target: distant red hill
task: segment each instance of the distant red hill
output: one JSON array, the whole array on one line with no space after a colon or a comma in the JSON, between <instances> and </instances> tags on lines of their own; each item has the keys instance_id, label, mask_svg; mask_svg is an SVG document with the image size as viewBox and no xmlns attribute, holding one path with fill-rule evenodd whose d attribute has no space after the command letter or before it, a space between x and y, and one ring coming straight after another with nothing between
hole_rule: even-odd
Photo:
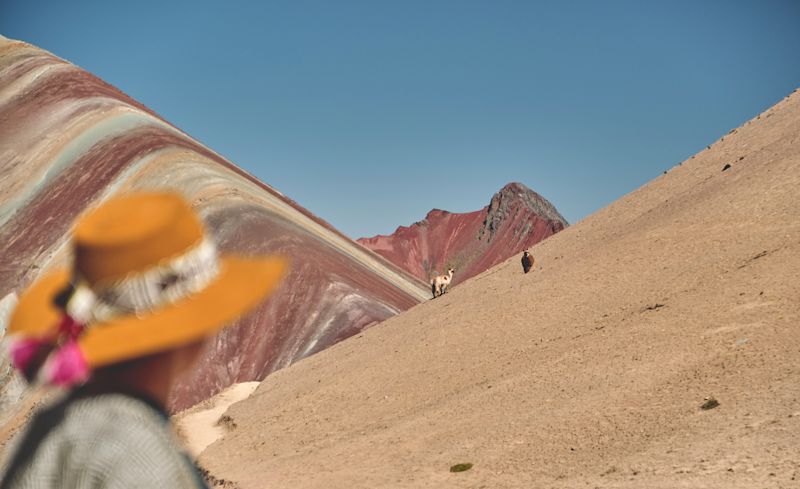
<instances>
[{"instance_id":1,"label":"distant red hill","mask_svg":"<svg viewBox=\"0 0 800 489\"><path fill-rule=\"evenodd\" d=\"M453 283L463 281L518 253L566 227L568 223L550 202L521 183L510 183L493 196L489 204L481 210L465 213L452 213L437 209L431 210L424 219L408 227L400 226L393 234L358 239L357 241L415 276L426 281L435 273L442 273L451 266L457 270Z\"/></svg>"}]
</instances>

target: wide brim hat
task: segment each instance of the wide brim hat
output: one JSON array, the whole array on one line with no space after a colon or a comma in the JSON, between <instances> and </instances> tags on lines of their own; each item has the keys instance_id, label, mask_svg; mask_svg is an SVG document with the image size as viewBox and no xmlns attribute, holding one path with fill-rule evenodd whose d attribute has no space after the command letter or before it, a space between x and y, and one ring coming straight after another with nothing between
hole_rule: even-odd
<instances>
[{"instance_id":1,"label":"wide brim hat","mask_svg":"<svg viewBox=\"0 0 800 489\"><path fill-rule=\"evenodd\" d=\"M77 222L73 239L74 265L44 274L23 293L10 319L7 335L12 338L31 338L47 342L61 342L59 327L65 316L79 324L81 332L72 337L89 368L97 368L176 348L212 335L256 306L274 291L287 269L287 259L277 256L244 257L218 254L212 240L207 236L201 221L182 197L173 193L137 193L109 199Z\"/></svg>"}]
</instances>

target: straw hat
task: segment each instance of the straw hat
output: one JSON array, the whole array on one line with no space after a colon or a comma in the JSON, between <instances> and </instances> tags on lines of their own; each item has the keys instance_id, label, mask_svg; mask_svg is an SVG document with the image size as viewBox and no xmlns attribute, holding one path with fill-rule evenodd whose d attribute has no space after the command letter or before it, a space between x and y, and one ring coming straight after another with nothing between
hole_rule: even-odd
<instances>
[{"instance_id":1,"label":"straw hat","mask_svg":"<svg viewBox=\"0 0 800 489\"><path fill-rule=\"evenodd\" d=\"M214 244L207 236L201 221L182 197L171 193L138 193L109 199L76 223L73 240L74 262L72 269L60 269L46 274L22 294L9 322L8 336L18 341L11 357L22 360L21 371L31 357L49 357L48 363L58 356L56 365L49 369L59 384L58 373L76 362L88 370L175 348L209 336L255 306L275 289L287 268L286 259L279 257L250 257L218 256ZM85 378L86 371L76 375Z\"/></svg>"}]
</instances>

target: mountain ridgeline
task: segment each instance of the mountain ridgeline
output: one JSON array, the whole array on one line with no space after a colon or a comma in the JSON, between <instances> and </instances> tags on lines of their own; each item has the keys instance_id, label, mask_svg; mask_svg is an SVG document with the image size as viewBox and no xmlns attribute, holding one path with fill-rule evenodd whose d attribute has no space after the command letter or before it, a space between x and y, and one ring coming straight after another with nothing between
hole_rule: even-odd
<instances>
[{"instance_id":1,"label":"mountain ridgeline","mask_svg":"<svg viewBox=\"0 0 800 489\"><path fill-rule=\"evenodd\" d=\"M568 223L549 201L523 184L514 182L508 184L492 196L489 204L480 210L466 213L452 213L437 209L431 210L424 219L407 227L401 226L393 234L357 239L359 243L415 276L426 281L435 273L442 273L451 266L457 270L453 283L466 280L518 253L567 227Z\"/></svg>"}]
</instances>

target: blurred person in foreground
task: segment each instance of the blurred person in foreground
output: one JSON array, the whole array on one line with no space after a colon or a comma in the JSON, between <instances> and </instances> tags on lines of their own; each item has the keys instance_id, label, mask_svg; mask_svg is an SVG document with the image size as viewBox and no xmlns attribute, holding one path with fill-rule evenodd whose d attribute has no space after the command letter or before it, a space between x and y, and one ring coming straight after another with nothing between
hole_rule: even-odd
<instances>
[{"instance_id":1,"label":"blurred person in foreground","mask_svg":"<svg viewBox=\"0 0 800 489\"><path fill-rule=\"evenodd\" d=\"M72 244L74 259L72 268L53 271L42 277L23 293L9 323L7 347L13 364L30 381L61 387L67 392L59 400L35 415L4 463L0 488L206 488L197 468L175 439L165 408L171 386L177 378L191 368L202 352L206 339L256 305L273 291L287 269L284 258L219 256L202 223L182 196L170 193L136 193L107 200L76 223Z\"/></svg>"}]
</instances>

